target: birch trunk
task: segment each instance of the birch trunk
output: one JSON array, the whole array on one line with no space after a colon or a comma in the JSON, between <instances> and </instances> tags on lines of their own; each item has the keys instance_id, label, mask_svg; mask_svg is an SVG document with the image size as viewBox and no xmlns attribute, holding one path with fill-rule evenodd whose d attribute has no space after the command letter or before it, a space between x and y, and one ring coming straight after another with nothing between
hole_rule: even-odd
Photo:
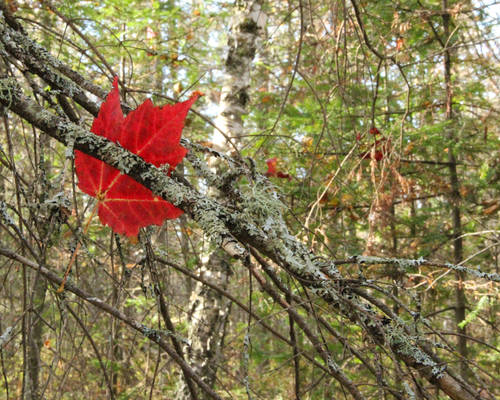
<instances>
[{"instance_id":1,"label":"birch trunk","mask_svg":"<svg viewBox=\"0 0 500 400\"><path fill-rule=\"evenodd\" d=\"M246 108L249 98L248 90L250 86L250 75L251 65L259 45L261 33L265 27L266 17L262 10L261 0L255 1L237 1L236 7L237 9L231 24L231 33L228 39L228 53L225 63L225 71L219 106L220 111L216 123L218 130L214 131L213 143L223 149L227 149L229 137L236 146L240 149L244 132L242 117L246 112Z\"/></svg>"},{"instance_id":2,"label":"birch trunk","mask_svg":"<svg viewBox=\"0 0 500 400\"><path fill-rule=\"evenodd\" d=\"M245 134L241 116L247 112L246 107L249 99L250 75L251 65L258 48L261 33L264 28L265 16L262 12L260 1L243 1L236 4L237 11L234 16L231 25L231 33L228 39L228 53L225 63L225 72L219 107L220 111L216 123L213 141L219 150L226 151L230 149L228 140L239 150L242 146L242 139ZM210 387L214 386L224 338L225 327L228 320L231 303L223 298L221 294L198 282L191 295L190 304L188 340L189 344L186 353L187 361ZM202 268L201 273L203 278L223 289L227 289L231 273L229 256L221 249L216 249ZM176 400L190 399L190 395L185 381L181 380Z\"/></svg>"}]
</instances>

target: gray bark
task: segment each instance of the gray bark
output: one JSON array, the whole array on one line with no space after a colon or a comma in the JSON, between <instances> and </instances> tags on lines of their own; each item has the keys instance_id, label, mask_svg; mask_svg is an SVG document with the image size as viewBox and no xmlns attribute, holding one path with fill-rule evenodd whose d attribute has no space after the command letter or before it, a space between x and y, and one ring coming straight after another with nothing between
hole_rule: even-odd
<instances>
[{"instance_id":1,"label":"gray bark","mask_svg":"<svg viewBox=\"0 0 500 400\"><path fill-rule=\"evenodd\" d=\"M40 354L43 343L43 324L41 318L43 312L47 287L47 282L33 271L25 271L23 282L25 292L23 296L26 311L23 317L23 355L24 361L22 398L28 400L38 400L42 398L40 390L40 371L41 367ZM28 200L41 205L46 204L50 191L50 187L47 178L50 172L50 164L44 158L45 150L49 142L49 137L43 133L38 140L38 151L39 157L36 174L38 178L39 185L32 193L32 197ZM14 155L14 142L10 132L8 115L0 105L7 141L10 167L13 174L17 193L17 200L19 207L26 198L19 195L19 176ZM41 209L38 213L32 213L28 220L33 229L37 229L43 238L50 239L54 224L53 215L46 215ZM45 261L50 240L47 240L42 247L40 260ZM23 232L22 225L19 232Z\"/></svg>"},{"instance_id":2,"label":"gray bark","mask_svg":"<svg viewBox=\"0 0 500 400\"><path fill-rule=\"evenodd\" d=\"M27 338L28 342L27 351L27 367L25 381L25 388L24 392L26 400L37 400L41 399L40 386L40 371L41 367L40 356L41 349L43 345L43 324L39 316L43 312L46 292L47 288L47 281L33 272L31 275L35 278L33 289L33 310L29 314L27 330L28 330Z\"/></svg>"},{"instance_id":3,"label":"gray bark","mask_svg":"<svg viewBox=\"0 0 500 400\"><path fill-rule=\"evenodd\" d=\"M224 80L219 107L220 111L215 123L218 129L214 130L214 142L219 150L228 151L228 139L237 149L241 148L242 138L244 131L242 115L246 113L249 94L251 65L259 46L261 33L264 28L265 16L262 12L260 1L244 1L236 6L236 12L233 18L228 43L229 49L225 64ZM223 298L221 293L209 288L198 281L190 297L191 310L189 316L188 346L186 348L186 356L188 361L210 387L214 385L216 380L217 366L220 360L225 328L229 315L231 302ZM231 272L230 267L230 259L224 251L217 249L212 253L200 272L202 277L223 290L227 289ZM183 378L176 395L176 400L189 400L190 394ZM220 168L222 163L217 163L213 168Z\"/></svg>"},{"instance_id":4,"label":"gray bark","mask_svg":"<svg viewBox=\"0 0 500 400\"><path fill-rule=\"evenodd\" d=\"M194 370L208 386L213 387L216 380L217 367L221 357L221 351L225 328L229 313L229 303L220 292L214 290L203 284L197 282L190 299L191 306L188 318L188 345L185 350L185 357ZM202 268L200 275L203 279L225 290L229 282L230 272L229 258L226 253L216 250L211 255L209 260ZM181 379L175 399L180 400L191 398L185 379ZM207 398L202 393L199 398Z\"/></svg>"},{"instance_id":5,"label":"gray bark","mask_svg":"<svg viewBox=\"0 0 500 400\"><path fill-rule=\"evenodd\" d=\"M262 9L262 1L257 1L238 1L231 25L231 33L228 39L228 53L225 64L224 83L221 91L219 115L215 122L218 129L214 133L213 143L221 149L226 149L228 137L232 139L233 144L237 147L241 147L244 130L241 116L247 112L246 107L249 100L250 75L251 65L261 41L261 37L266 21L266 16Z\"/></svg>"}]
</instances>

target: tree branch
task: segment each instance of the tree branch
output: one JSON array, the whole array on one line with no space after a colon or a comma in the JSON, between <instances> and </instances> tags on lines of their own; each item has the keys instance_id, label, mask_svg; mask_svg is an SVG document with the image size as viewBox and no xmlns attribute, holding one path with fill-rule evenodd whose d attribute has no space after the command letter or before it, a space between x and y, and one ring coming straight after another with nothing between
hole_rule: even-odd
<instances>
[{"instance_id":1,"label":"tree branch","mask_svg":"<svg viewBox=\"0 0 500 400\"><path fill-rule=\"evenodd\" d=\"M345 301L345 296L352 296L351 283L344 280L334 263L315 255L303 244L289 234L281 213L281 204L265 187L261 190L259 202L253 197L241 196L240 210L230 210L216 201L197 192L186 182L181 182L166 175L163 170L145 162L142 158L113 143L45 110L32 100L23 95L14 78L1 78L0 83L0 103L52 137L71 148L79 150L111 165L151 190L156 194L187 212L215 242L232 256L247 260L249 255L241 244L251 245L297 278L314 292L335 308ZM411 367L416 369L430 382L436 385L456 400L468 400L480 397L470 394L467 386L447 373L445 364L435 360L435 356L420 348L404 329L399 325L388 320L386 324L372 323L380 319L370 306L358 300L357 307L339 307L343 315L354 322L361 322L375 341L382 345L388 344L397 356ZM257 177L256 191L259 185L265 185L264 177ZM172 348L177 358L184 362ZM346 304L353 305L352 299Z\"/></svg>"},{"instance_id":2,"label":"tree branch","mask_svg":"<svg viewBox=\"0 0 500 400\"><path fill-rule=\"evenodd\" d=\"M177 363L184 373L188 375L202 390L212 398L218 400L222 400L220 396L207 385L203 381L192 369L162 337L160 332L150 328L127 316L122 312L89 293L69 282L65 282L65 289L98 308L120 320L146 337L156 343ZM14 252L8 249L0 247L0 254L18 262L38 272L47 279L58 286L62 285L63 279L49 269Z\"/></svg>"}]
</instances>

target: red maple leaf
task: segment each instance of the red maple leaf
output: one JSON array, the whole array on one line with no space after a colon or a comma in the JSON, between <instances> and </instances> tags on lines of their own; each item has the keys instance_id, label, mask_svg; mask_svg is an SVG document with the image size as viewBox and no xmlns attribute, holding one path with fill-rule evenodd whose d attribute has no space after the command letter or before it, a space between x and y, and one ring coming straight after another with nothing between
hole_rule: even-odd
<instances>
[{"instance_id":1,"label":"red maple leaf","mask_svg":"<svg viewBox=\"0 0 500 400\"><path fill-rule=\"evenodd\" d=\"M377 161L381 161L385 155L389 153L391 148L391 139L386 139L384 136L380 139L375 141L375 143L371 147L371 149L360 154L361 159L374 159Z\"/></svg>"},{"instance_id":2,"label":"red maple leaf","mask_svg":"<svg viewBox=\"0 0 500 400\"><path fill-rule=\"evenodd\" d=\"M281 171L277 171L277 164L278 160L276 156L267 160L266 161L268 168L268 169L265 174L268 177L275 177L282 178L290 180L291 178L292 177L288 174L284 173Z\"/></svg>"},{"instance_id":3,"label":"red maple leaf","mask_svg":"<svg viewBox=\"0 0 500 400\"><path fill-rule=\"evenodd\" d=\"M168 163L170 173L188 152L179 143L186 116L191 106L201 94L194 93L191 98L185 102L157 107L148 99L125 117L121 111L117 77L115 77L112 90L108 95L91 127L91 132L104 137L138 155L148 162L158 167ZM79 188L84 192L98 199L98 214L102 223L111 227L114 232L136 237L140 228L152 224L161 225L165 219L178 218L184 211L155 195L148 189L118 170L98 160L79 151L75 151L75 165Z\"/></svg>"},{"instance_id":4,"label":"red maple leaf","mask_svg":"<svg viewBox=\"0 0 500 400\"><path fill-rule=\"evenodd\" d=\"M277 158L276 157L266 160L267 167L268 165L268 169L265 174L265 175L269 177L278 175L277 174L277 168L276 170L277 164Z\"/></svg>"}]
</instances>

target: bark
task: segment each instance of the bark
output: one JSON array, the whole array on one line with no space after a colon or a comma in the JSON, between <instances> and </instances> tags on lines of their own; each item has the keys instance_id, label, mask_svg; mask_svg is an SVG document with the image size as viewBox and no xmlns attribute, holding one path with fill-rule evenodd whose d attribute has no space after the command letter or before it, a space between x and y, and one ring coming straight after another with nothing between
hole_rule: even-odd
<instances>
[{"instance_id":1,"label":"bark","mask_svg":"<svg viewBox=\"0 0 500 400\"><path fill-rule=\"evenodd\" d=\"M43 343L43 326L41 315L44 311L47 282L34 272L25 271L23 280L26 292L23 297L26 311L23 317L23 331L24 335L23 348L24 359L23 394L23 399L32 400L41 399L40 386L40 371L41 367L40 354ZM37 173L39 184L33 194L31 200L38 204L46 204L50 190L47 177L50 173L50 164L44 159L45 149L49 139L48 135L42 134L38 141L38 149L39 159ZM8 115L2 107L1 113L7 138L9 159L16 187L17 201L20 209L23 199L19 194L20 183L14 155L14 146L10 131ZM34 229L38 229L44 238L50 238L54 222L53 218L33 213L29 221ZM44 245L41 252L40 259L45 261L48 247ZM22 225L19 232L23 233ZM46 243L51 243L48 239Z\"/></svg>"},{"instance_id":2,"label":"bark","mask_svg":"<svg viewBox=\"0 0 500 400\"><path fill-rule=\"evenodd\" d=\"M247 111L246 107L249 101L250 73L252 62L260 44L262 32L266 21L266 16L262 9L261 0L251 1L237 1L237 9L232 22L231 33L228 40L228 53L225 64L224 84L221 91L220 104L220 112L216 122L217 129L214 134L214 143L222 149L227 148L227 140L232 141L237 148L241 148L244 133L242 117Z\"/></svg>"},{"instance_id":3,"label":"bark","mask_svg":"<svg viewBox=\"0 0 500 400\"><path fill-rule=\"evenodd\" d=\"M216 123L218 129L214 129L214 142L219 150L228 151L229 137L237 149L241 148L244 131L242 115L247 112L246 107L249 99L250 75L251 65L258 48L265 18L261 10L260 1L245 1L236 6L228 42L228 53L225 64L224 83L221 91L220 110ZM191 309L189 315L188 346L186 346L186 355L189 362L211 388L215 383L218 364L220 360L225 329L229 315L231 303L218 292L197 281L190 299ZM208 262L202 266L201 276L224 291L227 289L231 273L229 256L217 248L210 256ZM177 400L186 400L190 398L185 381L181 380L176 397ZM214 169L221 167L221 163L215 163Z\"/></svg>"},{"instance_id":4,"label":"bark","mask_svg":"<svg viewBox=\"0 0 500 400\"><path fill-rule=\"evenodd\" d=\"M33 309L29 314L28 336L27 361L27 375L25 379L25 389L24 391L26 400L36 400L41 399L40 386L40 371L41 369L40 354L43 344L43 323L40 316L43 311L47 286L46 280L39 276L35 272L31 274L34 278L32 305Z\"/></svg>"},{"instance_id":5,"label":"bark","mask_svg":"<svg viewBox=\"0 0 500 400\"><path fill-rule=\"evenodd\" d=\"M457 169L457 160L452 148L454 143L457 139L454 133L454 128L452 124L454 118L452 106L453 102L452 74L451 69L452 65L451 56L451 52L448 47L450 32L450 14L447 12L448 4L447 0L442 0L444 38L442 42L444 45L444 76L446 92L446 120L450 122L448 129L449 148L448 155L449 166L448 164L451 189L451 194L449 198L452 214L452 230L454 263L458 265L463 261L463 248L462 233L461 212L460 207L461 203L460 184ZM461 357L460 366L461 375L465 378L468 374L467 359L467 335L465 327L461 328L457 325L465 319L466 303L466 298L463 283L465 277L464 273L456 271L457 286L455 292L455 322L457 326L457 350Z\"/></svg>"},{"instance_id":6,"label":"bark","mask_svg":"<svg viewBox=\"0 0 500 400\"><path fill-rule=\"evenodd\" d=\"M188 318L188 345L185 350L187 360L195 371L208 386L213 387L216 380L217 368L221 358L221 350L224 337L225 327L229 314L230 303L220 293L201 283L198 281L191 295L190 300L191 307ZM202 268L200 274L203 279L226 291L230 275L229 258L226 253L216 250L211 255L209 260ZM181 379L176 396L176 400L190 399L191 395L184 379ZM207 398L202 394L200 398Z\"/></svg>"}]
</instances>

